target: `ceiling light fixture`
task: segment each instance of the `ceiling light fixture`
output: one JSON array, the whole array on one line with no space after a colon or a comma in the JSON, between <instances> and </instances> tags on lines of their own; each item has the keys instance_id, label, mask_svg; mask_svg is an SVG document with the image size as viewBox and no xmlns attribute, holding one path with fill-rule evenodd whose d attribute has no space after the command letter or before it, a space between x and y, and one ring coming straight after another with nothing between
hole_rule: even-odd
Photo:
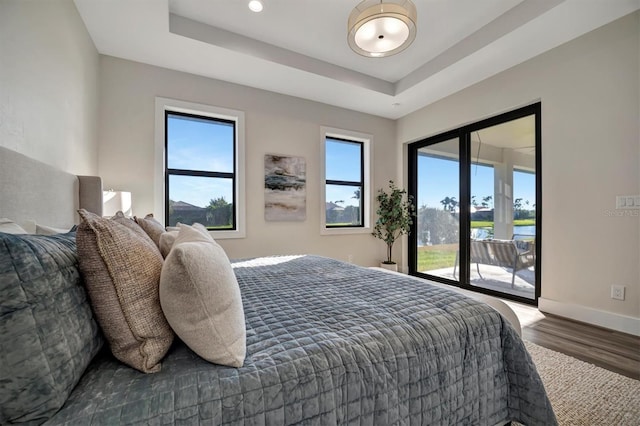
<instances>
[{"instance_id":1,"label":"ceiling light fixture","mask_svg":"<svg viewBox=\"0 0 640 426\"><path fill-rule=\"evenodd\" d=\"M248 4L249 9L254 12L261 12L263 9L264 8L263 1L259 0L250 0Z\"/></svg>"},{"instance_id":2,"label":"ceiling light fixture","mask_svg":"<svg viewBox=\"0 0 640 426\"><path fill-rule=\"evenodd\" d=\"M348 20L348 43L352 50L361 55L369 57L382 57L394 55L406 49L414 41L417 30L417 10L412 0L362 0L351 13Z\"/></svg>"}]
</instances>

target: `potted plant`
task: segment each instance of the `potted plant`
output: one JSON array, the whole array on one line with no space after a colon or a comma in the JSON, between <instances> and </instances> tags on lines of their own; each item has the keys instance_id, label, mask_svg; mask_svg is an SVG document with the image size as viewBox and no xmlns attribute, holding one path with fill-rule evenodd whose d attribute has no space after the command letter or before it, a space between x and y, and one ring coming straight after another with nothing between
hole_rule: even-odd
<instances>
[{"instance_id":1,"label":"potted plant","mask_svg":"<svg viewBox=\"0 0 640 426\"><path fill-rule=\"evenodd\" d=\"M390 179L389 184L389 193L379 188L376 198L378 202L378 207L377 212L378 218L375 224L372 235L384 241L387 246L387 259L381 263L381 267L397 271L397 265L392 259L392 249L395 241L403 235L408 235L415 215L415 208L413 204L413 196L407 195L406 191L395 186L394 182Z\"/></svg>"}]
</instances>

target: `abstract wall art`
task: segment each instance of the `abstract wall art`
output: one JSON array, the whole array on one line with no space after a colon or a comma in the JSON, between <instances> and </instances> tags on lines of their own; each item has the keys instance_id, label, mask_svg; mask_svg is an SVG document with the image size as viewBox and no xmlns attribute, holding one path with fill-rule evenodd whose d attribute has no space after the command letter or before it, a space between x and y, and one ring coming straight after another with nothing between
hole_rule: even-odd
<instances>
[{"instance_id":1,"label":"abstract wall art","mask_svg":"<svg viewBox=\"0 0 640 426\"><path fill-rule=\"evenodd\" d=\"M301 157L267 154L265 158L265 221L304 221L306 217L306 166L305 159Z\"/></svg>"}]
</instances>

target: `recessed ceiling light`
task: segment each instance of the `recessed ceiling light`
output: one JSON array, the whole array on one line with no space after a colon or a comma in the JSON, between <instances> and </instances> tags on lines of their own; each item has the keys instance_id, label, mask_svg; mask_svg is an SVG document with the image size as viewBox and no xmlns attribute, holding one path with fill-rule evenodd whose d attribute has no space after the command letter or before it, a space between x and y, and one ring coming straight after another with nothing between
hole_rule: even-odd
<instances>
[{"instance_id":1,"label":"recessed ceiling light","mask_svg":"<svg viewBox=\"0 0 640 426\"><path fill-rule=\"evenodd\" d=\"M248 4L249 9L254 12L261 12L263 9L263 2L260 0L250 0Z\"/></svg>"}]
</instances>

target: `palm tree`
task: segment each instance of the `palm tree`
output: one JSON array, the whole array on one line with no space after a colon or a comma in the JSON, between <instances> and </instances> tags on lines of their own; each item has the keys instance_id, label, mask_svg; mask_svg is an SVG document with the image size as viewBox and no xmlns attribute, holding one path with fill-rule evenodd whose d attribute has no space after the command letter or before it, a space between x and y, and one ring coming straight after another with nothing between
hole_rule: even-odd
<instances>
[{"instance_id":1,"label":"palm tree","mask_svg":"<svg viewBox=\"0 0 640 426\"><path fill-rule=\"evenodd\" d=\"M516 219L520 219L520 211L522 207L522 198L516 198L514 201L513 205L514 207L514 218Z\"/></svg>"},{"instance_id":2,"label":"palm tree","mask_svg":"<svg viewBox=\"0 0 640 426\"><path fill-rule=\"evenodd\" d=\"M455 212L456 206L457 208L459 204L455 197L451 197L451 206L450 210L451 212Z\"/></svg>"},{"instance_id":3,"label":"palm tree","mask_svg":"<svg viewBox=\"0 0 640 426\"><path fill-rule=\"evenodd\" d=\"M360 202L358 202L358 206L351 209L351 223L354 224L359 224L360 222ZM359 201L361 197L361 191L358 187L358 189L354 190L354 194L351 198Z\"/></svg>"},{"instance_id":4,"label":"palm tree","mask_svg":"<svg viewBox=\"0 0 640 426\"><path fill-rule=\"evenodd\" d=\"M514 209L517 211L521 209L522 207L522 198L516 198L514 201Z\"/></svg>"},{"instance_id":5,"label":"palm tree","mask_svg":"<svg viewBox=\"0 0 640 426\"><path fill-rule=\"evenodd\" d=\"M450 210L451 201L451 197L448 196L439 202L443 205L443 209L448 211L449 210Z\"/></svg>"},{"instance_id":6,"label":"palm tree","mask_svg":"<svg viewBox=\"0 0 640 426\"><path fill-rule=\"evenodd\" d=\"M444 210L451 212L454 212L459 203L458 202L455 197L448 197L448 196L439 202L444 205Z\"/></svg>"}]
</instances>

